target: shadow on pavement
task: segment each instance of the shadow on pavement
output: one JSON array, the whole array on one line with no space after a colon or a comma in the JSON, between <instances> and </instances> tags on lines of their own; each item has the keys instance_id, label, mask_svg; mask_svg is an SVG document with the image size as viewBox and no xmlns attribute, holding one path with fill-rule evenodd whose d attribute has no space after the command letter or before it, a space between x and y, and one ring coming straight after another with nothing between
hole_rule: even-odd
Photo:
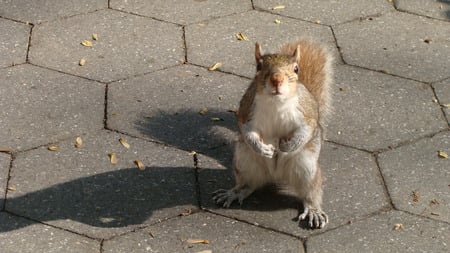
<instances>
[{"instance_id":1,"label":"shadow on pavement","mask_svg":"<svg viewBox=\"0 0 450 253\"><path fill-rule=\"evenodd\" d=\"M164 209L184 205L197 206L198 201L195 192L195 174L192 168L170 168L148 167L143 172L135 168L128 168L81 178L71 181L59 184L15 198L7 198L5 208L9 212L44 222L48 221L69 219L100 228L124 227L131 225L142 224L156 212L164 212ZM169 218L171 214L158 214L157 219ZM0 225L0 233L13 229ZM181 206L172 216L177 216L176 212L180 213L184 210Z\"/></svg>"}]
</instances>

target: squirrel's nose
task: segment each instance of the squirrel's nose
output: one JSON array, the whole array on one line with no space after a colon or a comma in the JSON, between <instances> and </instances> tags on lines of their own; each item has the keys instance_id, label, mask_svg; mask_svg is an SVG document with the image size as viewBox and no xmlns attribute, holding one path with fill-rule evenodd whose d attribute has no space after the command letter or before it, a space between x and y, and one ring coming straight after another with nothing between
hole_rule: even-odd
<instances>
[{"instance_id":1,"label":"squirrel's nose","mask_svg":"<svg viewBox=\"0 0 450 253\"><path fill-rule=\"evenodd\" d=\"M284 75L278 72L277 73L273 73L271 76L270 80L273 86L276 87L280 86L281 84L284 80Z\"/></svg>"}]
</instances>

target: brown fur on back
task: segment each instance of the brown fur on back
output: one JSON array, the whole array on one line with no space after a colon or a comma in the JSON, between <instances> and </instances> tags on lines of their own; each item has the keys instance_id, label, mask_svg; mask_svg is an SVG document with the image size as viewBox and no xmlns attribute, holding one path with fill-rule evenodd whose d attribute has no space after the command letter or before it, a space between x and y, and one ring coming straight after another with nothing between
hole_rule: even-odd
<instances>
[{"instance_id":1,"label":"brown fur on back","mask_svg":"<svg viewBox=\"0 0 450 253\"><path fill-rule=\"evenodd\" d=\"M332 80L332 67L331 69L332 58L327 51L326 48L321 46L315 42L307 40L301 40L284 45L280 50L280 54L293 55L298 46L300 47L299 73L299 80L309 91L315 98L319 106L319 123L323 128L330 111L331 98L330 93L330 87Z\"/></svg>"}]
</instances>

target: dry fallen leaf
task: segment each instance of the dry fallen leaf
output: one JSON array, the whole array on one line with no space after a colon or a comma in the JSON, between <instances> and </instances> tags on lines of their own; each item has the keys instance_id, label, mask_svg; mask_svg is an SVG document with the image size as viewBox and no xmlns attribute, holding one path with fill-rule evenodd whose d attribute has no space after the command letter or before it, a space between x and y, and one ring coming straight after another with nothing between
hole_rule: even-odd
<instances>
[{"instance_id":1,"label":"dry fallen leaf","mask_svg":"<svg viewBox=\"0 0 450 253\"><path fill-rule=\"evenodd\" d=\"M228 111L227 109L227 112L234 113L236 116L238 114L238 110L233 109L229 109Z\"/></svg>"},{"instance_id":2,"label":"dry fallen leaf","mask_svg":"<svg viewBox=\"0 0 450 253\"><path fill-rule=\"evenodd\" d=\"M281 24L281 21L278 19L277 18L274 22L277 24Z\"/></svg>"},{"instance_id":3,"label":"dry fallen leaf","mask_svg":"<svg viewBox=\"0 0 450 253\"><path fill-rule=\"evenodd\" d=\"M0 146L0 152L12 152L12 149L7 147L4 147Z\"/></svg>"},{"instance_id":4,"label":"dry fallen leaf","mask_svg":"<svg viewBox=\"0 0 450 253\"><path fill-rule=\"evenodd\" d=\"M81 60L80 58L79 64L80 66L84 66L86 62L86 60L82 58Z\"/></svg>"},{"instance_id":5,"label":"dry fallen leaf","mask_svg":"<svg viewBox=\"0 0 450 253\"><path fill-rule=\"evenodd\" d=\"M189 239L185 242L192 244L209 244L209 240L199 239Z\"/></svg>"},{"instance_id":6,"label":"dry fallen leaf","mask_svg":"<svg viewBox=\"0 0 450 253\"><path fill-rule=\"evenodd\" d=\"M222 63L218 62L219 63L216 63L209 68L210 71L213 71L222 66Z\"/></svg>"},{"instance_id":7,"label":"dry fallen leaf","mask_svg":"<svg viewBox=\"0 0 450 253\"><path fill-rule=\"evenodd\" d=\"M208 109L204 107L205 108L202 108L199 112L199 114L204 115L208 112Z\"/></svg>"},{"instance_id":8,"label":"dry fallen leaf","mask_svg":"<svg viewBox=\"0 0 450 253\"><path fill-rule=\"evenodd\" d=\"M197 154L197 152L196 151L192 151L188 154L192 156L193 156Z\"/></svg>"},{"instance_id":9,"label":"dry fallen leaf","mask_svg":"<svg viewBox=\"0 0 450 253\"><path fill-rule=\"evenodd\" d=\"M92 39L97 41L98 39L98 34L97 33L93 33L92 35Z\"/></svg>"},{"instance_id":10,"label":"dry fallen leaf","mask_svg":"<svg viewBox=\"0 0 450 253\"><path fill-rule=\"evenodd\" d=\"M213 121L225 121L221 118L217 117L211 117L210 120Z\"/></svg>"},{"instance_id":11,"label":"dry fallen leaf","mask_svg":"<svg viewBox=\"0 0 450 253\"><path fill-rule=\"evenodd\" d=\"M185 209L181 214L180 212L179 216L187 216L191 214L192 214L192 209L188 208L189 209Z\"/></svg>"},{"instance_id":12,"label":"dry fallen leaf","mask_svg":"<svg viewBox=\"0 0 450 253\"><path fill-rule=\"evenodd\" d=\"M47 148L47 149L51 151L57 151L58 149L58 147L53 145L52 145Z\"/></svg>"},{"instance_id":13,"label":"dry fallen leaf","mask_svg":"<svg viewBox=\"0 0 450 253\"><path fill-rule=\"evenodd\" d=\"M150 229L148 233L153 239L155 236L155 235Z\"/></svg>"},{"instance_id":14,"label":"dry fallen leaf","mask_svg":"<svg viewBox=\"0 0 450 253\"><path fill-rule=\"evenodd\" d=\"M88 40L83 40L81 43L82 45L88 47L92 47L92 42Z\"/></svg>"},{"instance_id":15,"label":"dry fallen leaf","mask_svg":"<svg viewBox=\"0 0 450 253\"><path fill-rule=\"evenodd\" d=\"M248 41L248 37L244 34L242 33L238 33L235 35L238 40Z\"/></svg>"},{"instance_id":16,"label":"dry fallen leaf","mask_svg":"<svg viewBox=\"0 0 450 253\"><path fill-rule=\"evenodd\" d=\"M442 106L446 108L450 108L450 103L446 104L442 104Z\"/></svg>"},{"instance_id":17,"label":"dry fallen leaf","mask_svg":"<svg viewBox=\"0 0 450 253\"><path fill-rule=\"evenodd\" d=\"M83 142L81 138L82 137L77 137L75 143L75 147L77 148L81 148L83 144Z\"/></svg>"},{"instance_id":18,"label":"dry fallen leaf","mask_svg":"<svg viewBox=\"0 0 450 253\"><path fill-rule=\"evenodd\" d=\"M110 159L110 163L113 164L117 164L118 160L117 161L117 157L115 153L109 153L108 155Z\"/></svg>"},{"instance_id":19,"label":"dry fallen leaf","mask_svg":"<svg viewBox=\"0 0 450 253\"><path fill-rule=\"evenodd\" d=\"M431 215L438 216L441 214L435 212L431 212Z\"/></svg>"},{"instance_id":20,"label":"dry fallen leaf","mask_svg":"<svg viewBox=\"0 0 450 253\"><path fill-rule=\"evenodd\" d=\"M449 157L447 153L443 151L438 151L438 156L441 158L447 159Z\"/></svg>"},{"instance_id":21,"label":"dry fallen leaf","mask_svg":"<svg viewBox=\"0 0 450 253\"><path fill-rule=\"evenodd\" d=\"M394 226L394 230L399 231L399 230L403 230L403 224L397 223L399 224L395 224Z\"/></svg>"},{"instance_id":22,"label":"dry fallen leaf","mask_svg":"<svg viewBox=\"0 0 450 253\"><path fill-rule=\"evenodd\" d=\"M275 6L271 9L274 10L284 9L286 7L283 5L277 5L279 6Z\"/></svg>"},{"instance_id":23,"label":"dry fallen leaf","mask_svg":"<svg viewBox=\"0 0 450 253\"><path fill-rule=\"evenodd\" d=\"M137 160L134 161L134 162L139 169L141 170L145 170L145 165L141 162L143 161Z\"/></svg>"},{"instance_id":24,"label":"dry fallen leaf","mask_svg":"<svg viewBox=\"0 0 450 253\"><path fill-rule=\"evenodd\" d=\"M16 191L16 187L13 186L9 186L7 189L7 190L12 191Z\"/></svg>"},{"instance_id":25,"label":"dry fallen leaf","mask_svg":"<svg viewBox=\"0 0 450 253\"><path fill-rule=\"evenodd\" d=\"M120 138L119 141L125 148L129 149L130 148L130 144L128 143L127 142L124 138Z\"/></svg>"},{"instance_id":26,"label":"dry fallen leaf","mask_svg":"<svg viewBox=\"0 0 450 253\"><path fill-rule=\"evenodd\" d=\"M413 202L418 202L420 198L420 196L418 192L417 191L413 191L412 194L413 201L412 199Z\"/></svg>"},{"instance_id":27,"label":"dry fallen leaf","mask_svg":"<svg viewBox=\"0 0 450 253\"><path fill-rule=\"evenodd\" d=\"M440 204L438 200L436 199L434 199L430 201L430 205L436 205Z\"/></svg>"}]
</instances>

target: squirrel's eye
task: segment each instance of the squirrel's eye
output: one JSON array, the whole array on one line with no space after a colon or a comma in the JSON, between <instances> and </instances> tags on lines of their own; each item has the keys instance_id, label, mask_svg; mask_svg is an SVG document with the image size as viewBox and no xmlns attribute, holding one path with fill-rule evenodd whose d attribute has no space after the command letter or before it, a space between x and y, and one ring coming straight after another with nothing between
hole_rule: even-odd
<instances>
[{"instance_id":1,"label":"squirrel's eye","mask_svg":"<svg viewBox=\"0 0 450 253\"><path fill-rule=\"evenodd\" d=\"M295 66L294 67L294 72L297 73L298 73L299 70L297 65Z\"/></svg>"}]
</instances>

